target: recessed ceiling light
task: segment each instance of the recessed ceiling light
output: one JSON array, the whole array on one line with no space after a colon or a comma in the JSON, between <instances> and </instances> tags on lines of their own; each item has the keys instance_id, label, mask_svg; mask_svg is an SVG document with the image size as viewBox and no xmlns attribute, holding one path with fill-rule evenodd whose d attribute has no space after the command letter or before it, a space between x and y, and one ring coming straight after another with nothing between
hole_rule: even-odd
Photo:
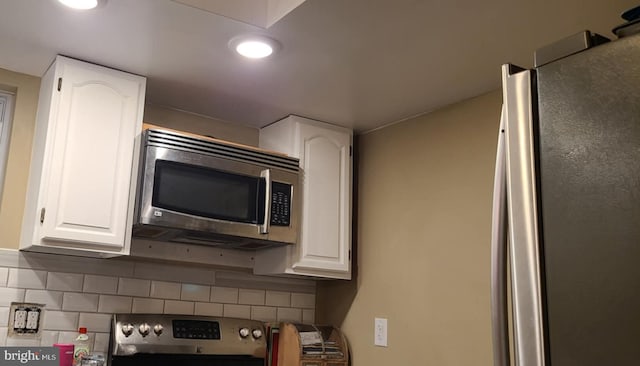
<instances>
[{"instance_id":1,"label":"recessed ceiling light","mask_svg":"<svg viewBox=\"0 0 640 366\"><path fill-rule=\"evenodd\" d=\"M273 48L268 44L264 42L260 41L253 41L249 40L239 43L236 47L236 51L243 56L250 58L263 58L268 56L273 53Z\"/></svg>"},{"instance_id":2,"label":"recessed ceiling light","mask_svg":"<svg viewBox=\"0 0 640 366\"><path fill-rule=\"evenodd\" d=\"M98 6L98 0L57 0L61 3L65 5L74 9L85 10L92 9Z\"/></svg>"},{"instance_id":3,"label":"recessed ceiling light","mask_svg":"<svg viewBox=\"0 0 640 366\"><path fill-rule=\"evenodd\" d=\"M273 39L259 35L247 35L245 36L239 36L232 39L229 43L230 48L242 56L253 59L261 59L270 56L280 48L280 44Z\"/></svg>"}]
</instances>

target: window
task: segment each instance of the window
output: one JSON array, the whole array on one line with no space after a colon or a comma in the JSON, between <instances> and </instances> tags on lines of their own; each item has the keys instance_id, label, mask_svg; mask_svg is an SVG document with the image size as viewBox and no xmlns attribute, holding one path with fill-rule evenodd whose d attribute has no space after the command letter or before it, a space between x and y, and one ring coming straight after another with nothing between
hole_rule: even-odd
<instances>
[{"instance_id":1,"label":"window","mask_svg":"<svg viewBox=\"0 0 640 366\"><path fill-rule=\"evenodd\" d=\"M0 91L0 199L2 194L9 148L9 141L11 126L11 116L13 99L13 95Z\"/></svg>"}]
</instances>

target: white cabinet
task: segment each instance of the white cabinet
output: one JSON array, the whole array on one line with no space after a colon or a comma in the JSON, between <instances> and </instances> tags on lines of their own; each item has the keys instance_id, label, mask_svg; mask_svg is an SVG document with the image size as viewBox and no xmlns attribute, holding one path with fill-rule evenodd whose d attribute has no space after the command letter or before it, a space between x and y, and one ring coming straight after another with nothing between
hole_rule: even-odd
<instances>
[{"instance_id":1,"label":"white cabinet","mask_svg":"<svg viewBox=\"0 0 640 366\"><path fill-rule=\"evenodd\" d=\"M290 116L260 130L260 147L281 152L300 158L302 197L302 212L300 236L297 245L264 250L256 253L254 272L258 274L285 274L347 279L351 279L351 261L350 257L351 245L352 143L352 130L296 116Z\"/></svg>"},{"instance_id":2,"label":"white cabinet","mask_svg":"<svg viewBox=\"0 0 640 366\"><path fill-rule=\"evenodd\" d=\"M21 249L81 255L106 256L125 254L129 252L135 185L134 174L136 170L145 94L146 78L64 57L58 56L42 79L34 139L27 200L22 228Z\"/></svg>"}]
</instances>

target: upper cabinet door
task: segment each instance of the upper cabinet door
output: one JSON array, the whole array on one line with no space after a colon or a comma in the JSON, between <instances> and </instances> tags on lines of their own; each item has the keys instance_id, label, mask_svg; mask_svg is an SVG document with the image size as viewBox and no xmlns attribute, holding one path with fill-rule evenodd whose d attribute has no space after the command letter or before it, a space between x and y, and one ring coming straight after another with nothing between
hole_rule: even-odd
<instances>
[{"instance_id":1,"label":"upper cabinet door","mask_svg":"<svg viewBox=\"0 0 640 366\"><path fill-rule=\"evenodd\" d=\"M78 242L85 246L94 244L103 247L122 248L129 239L127 229L135 138L140 134L145 86L144 78L94 65L59 57L54 67L58 68L55 93L59 93L50 110L46 152L44 160L45 174L42 181L47 186L41 188L44 198L42 202L40 238L47 240Z\"/></svg>"},{"instance_id":2,"label":"upper cabinet door","mask_svg":"<svg viewBox=\"0 0 640 366\"><path fill-rule=\"evenodd\" d=\"M279 274L341 279L351 279L351 230L352 162L351 149L353 132L349 129L292 115L260 130L260 143L261 147L289 154L300 159L302 192L293 194L302 199L300 238L296 245L268 249L257 252L255 257L254 274Z\"/></svg>"},{"instance_id":3,"label":"upper cabinet door","mask_svg":"<svg viewBox=\"0 0 640 366\"><path fill-rule=\"evenodd\" d=\"M351 134L340 130L329 129L319 126L300 122L297 126L297 145L302 171L303 202L301 236L299 250L299 260L293 264L293 268L319 269L327 271L350 272L351 212Z\"/></svg>"}]
</instances>

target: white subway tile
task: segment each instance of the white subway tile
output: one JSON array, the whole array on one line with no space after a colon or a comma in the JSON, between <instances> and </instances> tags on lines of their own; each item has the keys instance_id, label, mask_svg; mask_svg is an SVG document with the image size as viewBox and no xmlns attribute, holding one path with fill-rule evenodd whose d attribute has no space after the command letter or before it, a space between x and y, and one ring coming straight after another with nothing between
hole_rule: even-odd
<instances>
[{"instance_id":1,"label":"white subway tile","mask_svg":"<svg viewBox=\"0 0 640 366\"><path fill-rule=\"evenodd\" d=\"M112 318L111 314L85 313L81 313L79 319L79 327L86 327L88 331L93 332L109 332L111 327Z\"/></svg>"},{"instance_id":2,"label":"white subway tile","mask_svg":"<svg viewBox=\"0 0 640 366\"><path fill-rule=\"evenodd\" d=\"M277 321L277 308L273 307L257 306L251 306L251 319L256 320L268 322Z\"/></svg>"},{"instance_id":3,"label":"white subway tile","mask_svg":"<svg viewBox=\"0 0 640 366\"><path fill-rule=\"evenodd\" d=\"M150 296L155 298L172 299L180 299L181 293L181 283L158 281L151 281L151 287Z\"/></svg>"},{"instance_id":4,"label":"white subway tile","mask_svg":"<svg viewBox=\"0 0 640 366\"><path fill-rule=\"evenodd\" d=\"M43 271L28 269L10 268L8 276L7 287L20 288L25 288L42 289L46 288L47 272Z\"/></svg>"},{"instance_id":5,"label":"white subway tile","mask_svg":"<svg viewBox=\"0 0 640 366\"><path fill-rule=\"evenodd\" d=\"M0 267L21 267L18 265L20 262L20 257L24 252L13 249L2 248L0 251Z\"/></svg>"},{"instance_id":6,"label":"white subway tile","mask_svg":"<svg viewBox=\"0 0 640 366\"><path fill-rule=\"evenodd\" d=\"M164 300L159 299L141 298L134 298L133 300L132 313L163 313L164 307Z\"/></svg>"},{"instance_id":7,"label":"white subway tile","mask_svg":"<svg viewBox=\"0 0 640 366\"><path fill-rule=\"evenodd\" d=\"M238 304L258 305L265 305L265 290L239 289Z\"/></svg>"},{"instance_id":8,"label":"white subway tile","mask_svg":"<svg viewBox=\"0 0 640 366\"><path fill-rule=\"evenodd\" d=\"M25 297L25 302L45 304L45 310L59 310L62 308L63 298L63 292L58 291L44 290L32 290L28 289L30 290L26 290Z\"/></svg>"},{"instance_id":9,"label":"white subway tile","mask_svg":"<svg viewBox=\"0 0 640 366\"><path fill-rule=\"evenodd\" d=\"M58 339L59 343L67 343L65 344L74 343L78 336L78 331L73 332L69 332L65 331L64 332L60 332L59 335ZM96 333L92 332L87 332L87 336L89 337L88 342L91 345L93 345Z\"/></svg>"},{"instance_id":10,"label":"white subway tile","mask_svg":"<svg viewBox=\"0 0 640 366\"><path fill-rule=\"evenodd\" d=\"M126 278L120 278L118 286L118 294L122 295L126 295L144 297L148 297L150 292L150 280L145 280Z\"/></svg>"},{"instance_id":11,"label":"white subway tile","mask_svg":"<svg viewBox=\"0 0 640 366\"><path fill-rule=\"evenodd\" d=\"M1 268L0 269L0 286L6 286L8 278L8 276L9 268L3 267Z\"/></svg>"},{"instance_id":12,"label":"white subway tile","mask_svg":"<svg viewBox=\"0 0 640 366\"><path fill-rule=\"evenodd\" d=\"M29 252L17 252L17 258L10 259L5 256L3 252L0 252L0 265L4 264L5 266L10 267L28 268L44 270L51 272L62 272L67 273L90 274L107 275L128 277L132 275L134 263L128 260L114 259L107 260L98 258L91 258L74 256L58 255Z\"/></svg>"},{"instance_id":13,"label":"white subway tile","mask_svg":"<svg viewBox=\"0 0 640 366\"><path fill-rule=\"evenodd\" d=\"M62 309L66 311L78 311L95 312L98 308L98 304L99 296L95 294L77 293L66 292L63 296L63 304Z\"/></svg>"},{"instance_id":14,"label":"white subway tile","mask_svg":"<svg viewBox=\"0 0 640 366\"><path fill-rule=\"evenodd\" d=\"M53 311L46 311L43 317L44 318L43 325L43 330L48 330L77 331L78 327L78 313L73 312Z\"/></svg>"},{"instance_id":15,"label":"white subway tile","mask_svg":"<svg viewBox=\"0 0 640 366\"><path fill-rule=\"evenodd\" d=\"M301 293L291 293L291 307L296 307L300 308L313 309L315 308L315 294Z\"/></svg>"},{"instance_id":16,"label":"white subway tile","mask_svg":"<svg viewBox=\"0 0 640 366\"><path fill-rule=\"evenodd\" d=\"M105 276L95 275L85 275L83 287L83 292L97 293L102 294L116 294L118 289L118 278L116 277Z\"/></svg>"},{"instance_id":17,"label":"white subway tile","mask_svg":"<svg viewBox=\"0 0 640 366\"><path fill-rule=\"evenodd\" d=\"M183 301L169 300L165 300L165 304L164 311L165 314L173 314L190 315L194 315L194 302Z\"/></svg>"},{"instance_id":18,"label":"white subway tile","mask_svg":"<svg viewBox=\"0 0 640 366\"><path fill-rule=\"evenodd\" d=\"M40 346L51 346L56 343L59 343L58 340L59 331L42 331L41 336L40 342Z\"/></svg>"},{"instance_id":19,"label":"white subway tile","mask_svg":"<svg viewBox=\"0 0 640 366\"><path fill-rule=\"evenodd\" d=\"M10 308L8 307L0 307L0 327L7 327L8 325L10 312Z\"/></svg>"},{"instance_id":20,"label":"white subway tile","mask_svg":"<svg viewBox=\"0 0 640 366\"><path fill-rule=\"evenodd\" d=\"M124 296L100 295L99 298L98 312L105 313L130 313L132 308L132 298Z\"/></svg>"},{"instance_id":21,"label":"white subway tile","mask_svg":"<svg viewBox=\"0 0 640 366\"><path fill-rule=\"evenodd\" d=\"M246 319L250 319L251 311L251 307L247 305L224 304L223 311L223 316L226 317L241 318Z\"/></svg>"},{"instance_id":22,"label":"white subway tile","mask_svg":"<svg viewBox=\"0 0 640 366\"><path fill-rule=\"evenodd\" d=\"M78 331L74 331L63 331L59 332L58 339L58 343L66 344L70 344L74 342L78 335Z\"/></svg>"},{"instance_id":23,"label":"white subway tile","mask_svg":"<svg viewBox=\"0 0 640 366\"><path fill-rule=\"evenodd\" d=\"M12 302L24 302L25 291L24 289L4 288L0 288L0 306L10 306Z\"/></svg>"},{"instance_id":24,"label":"white subway tile","mask_svg":"<svg viewBox=\"0 0 640 366\"><path fill-rule=\"evenodd\" d=\"M302 322L306 324L311 324L315 323L315 310L307 309L303 309L302 312Z\"/></svg>"},{"instance_id":25,"label":"white subway tile","mask_svg":"<svg viewBox=\"0 0 640 366\"><path fill-rule=\"evenodd\" d=\"M109 344L109 333L96 333L95 336L93 351L95 353L99 353L105 356L109 350L108 346Z\"/></svg>"},{"instance_id":26,"label":"white subway tile","mask_svg":"<svg viewBox=\"0 0 640 366\"><path fill-rule=\"evenodd\" d=\"M273 291L266 291L266 300L265 304L271 306L289 307L291 304L291 293L287 292Z\"/></svg>"},{"instance_id":27,"label":"white subway tile","mask_svg":"<svg viewBox=\"0 0 640 366\"><path fill-rule=\"evenodd\" d=\"M277 308L277 321L280 322L285 321L294 322L298 322L298 323L302 321L302 311L301 309L289 308Z\"/></svg>"},{"instance_id":28,"label":"white subway tile","mask_svg":"<svg viewBox=\"0 0 640 366\"><path fill-rule=\"evenodd\" d=\"M196 302L195 305L195 310L194 314L204 316L223 316L223 305L221 304L210 303Z\"/></svg>"},{"instance_id":29,"label":"white subway tile","mask_svg":"<svg viewBox=\"0 0 640 366\"><path fill-rule=\"evenodd\" d=\"M192 283L206 285L211 285L215 284L215 271L201 267L186 264L186 265L163 264L143 262L139 262L135 264L134 277L153 280L172 281L187 283Z\"/></svg>"},{"instance_id":30,"label":"white subway tile","mask_svg":"<svg viewBox=\"0 0 640 366\"><path fill-rule=\"evenodd\" d=\"M239 290L236 288L223 287L219 287L213 286L211 289L211 297L209 301L219 303L238 304L238 296Z\"/></svg>"},{"instance_id":31,"label":"white subway tile","mask_svg":"<svg viewBox=\"0 0 640 366\"><path fill-rule=\"evenodd\" d=\"M53 272L49 272L47 278L47 289L51 290L70 291L82 291L84 275L80 274L71 273Z\"/></svg>"},{"instance_id":32,"label":"white subway tile","mask_svg":"<svg viewBox=\"0 0 640 366\"><path fill-rule=\"evenodd\" d=\"M181 291L181 300L202 301L208 301L210 297L210 286L199 285L191 284L182 284Z\"/></svg>"},{"instance_id":33,"label":"white subway tile","mask_svg":"<svg viewBox=\"0 0 640 366\"><path fill-rule=\"evenodd\" d=\"M19 346L20 347L36 347L40 346L40 339L25 339L21 337L7 337L6 342L6 346L13 347Z\"/></svg>"},{"instance_id":34,"label":"white subway tile","mask_svg":"<svg viewBox=\"0 0 640 366\"><path fill-rule=\"evenodd\" d=\"M231 271L216 271L215 285L222 287L260 289L275 291L306 293L315 293L316 289L316 281L312 280L293 278L273 277L267 276L253 275L245 272Z\"/></svg>"}]
</instances>

